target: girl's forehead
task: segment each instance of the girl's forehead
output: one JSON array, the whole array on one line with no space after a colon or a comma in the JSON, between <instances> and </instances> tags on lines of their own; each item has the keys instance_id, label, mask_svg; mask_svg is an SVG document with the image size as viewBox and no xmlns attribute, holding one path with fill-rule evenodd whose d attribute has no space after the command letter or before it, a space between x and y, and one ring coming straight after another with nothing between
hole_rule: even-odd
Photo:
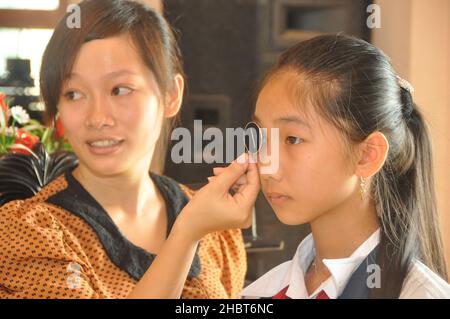
<instances>
[{"instance_id":1,"label":"girl's forehead","mask_svg":"<svg viewBox=\"0 0 450 319\"><path fill-rule=\"evenodd\" d=\"M290 117L295 117L304 118L305 122L316 115L315 110L306 91L307 87L300 81L292 76L292 74L284 74L280 75L277 75L267 81L259 94L256 106L255 113L256 118L263 118L270 119Z\"/></svg>"}]
</instances>

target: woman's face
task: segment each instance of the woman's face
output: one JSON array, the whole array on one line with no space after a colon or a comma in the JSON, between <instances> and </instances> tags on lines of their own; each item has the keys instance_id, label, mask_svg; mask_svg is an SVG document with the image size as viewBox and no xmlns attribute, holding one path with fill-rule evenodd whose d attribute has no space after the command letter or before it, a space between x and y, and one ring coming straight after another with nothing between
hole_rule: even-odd
<instances>
[{"instance_id":1,"label":"woman's face","mask_svg":"<svg viewBox=\"0 0 450 319\"><path fill-rule=\"evenodd\" d=\"M270 128L279 128L279 169L272 174L260 174L262 191L279 219L285 224L294 225L310 222L341 205L350 197L358 194L358 179L354 174L354 168L347 150L344 146L342 135L336 128L321 118L310 105L300 105L294 102L293 86L298 86L298 77L288 71L274 76L265 86L258 97L255 114L255 119L260 126L268 129L267 138L267 149L271 150Z\"/></svg>"},{"instance_id":2,"label":"woman's face","mask_svg":"<svg viewBox=\"0 0 450 319\"><path fill-rule=\"evenodd\" d=\"M93 173L100 176L120 174L130 171L141 172L147 172L150 164L155 145L160 133L162 119L159 101L159 90L152 73L142 61L128 36L122 35L109 38L91 41L83 45L78 54L69 78L63 85L58 106L59 116L64 127L66 136L80 160L80 167L87 168Z\"/></svg>"}]
</instances>

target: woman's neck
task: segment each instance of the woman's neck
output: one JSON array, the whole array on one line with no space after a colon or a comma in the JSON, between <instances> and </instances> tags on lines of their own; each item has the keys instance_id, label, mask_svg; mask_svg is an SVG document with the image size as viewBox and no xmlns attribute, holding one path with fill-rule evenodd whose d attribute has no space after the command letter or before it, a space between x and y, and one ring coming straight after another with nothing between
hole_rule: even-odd
<instances>
[{"instance_id":1,"label":"woman's neck","mask_svg":"<svg viewBox=\"0 0 450 319\"><path fill-rule=\"evenodd\" d=\"M149 206L160 207L161 197L154 183L148 173L144 174L141 172L130 173L105 177L96 175L87 168L80 165L73 170L73 175L94 198L108 211L127 215L130 217L138 217L147 212Z\"/></svg>"},{"instance_id":2,"label":"woman's neck","mask_svg":"<svg viewBox=\"0 0 450 319\"><path fill-rule=\"evenodd\" d=\"M367 197L364 201L358 196L353 196L340 205L323 214L318 218L311 222L311 227L315 245L317 260L319 263L323 259L331 259L344 258L348 257L379 228L379 221L376 211L375 203Z\"/></svg>"}]
</instances>

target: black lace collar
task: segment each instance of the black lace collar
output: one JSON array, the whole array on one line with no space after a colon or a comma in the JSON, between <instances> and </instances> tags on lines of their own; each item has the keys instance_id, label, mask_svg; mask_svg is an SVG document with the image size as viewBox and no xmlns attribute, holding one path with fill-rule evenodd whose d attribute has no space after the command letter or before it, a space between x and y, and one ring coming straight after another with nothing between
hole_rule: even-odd
<instances>
[{"instance_id":1,"label":"black lace collar","mask_svg":"<svg viewBox=\"0 0 450 319\"><path fill-rule=\"evenodd\" d=\"M136 280L140 279L154 260L156 256L137 246L132 243L123 235L104 209L83 187L73 176L69 170L64 174L69 186L66 189L48 198L47 202L60 207L83 219L87 224L91 226L96 233L106 252L113 263ZM177 182L168 177L150 174L151 177L160 191L165 201L168 217L168 226L167 233L169 233L174 223L176 218L182 209L187 203L188 199L185 194L181 189ZM200 259L197 253L196 253L188 275L190 278L198 276L201 268Z\"/></svg>"}]
</instances>

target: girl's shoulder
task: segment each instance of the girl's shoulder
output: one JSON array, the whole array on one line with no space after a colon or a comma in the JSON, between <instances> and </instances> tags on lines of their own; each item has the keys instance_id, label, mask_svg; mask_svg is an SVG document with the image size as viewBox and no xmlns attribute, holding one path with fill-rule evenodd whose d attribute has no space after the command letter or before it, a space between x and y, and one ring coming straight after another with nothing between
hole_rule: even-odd
<instances>
[{"instance_id":1,"label":"girl's shoulder","mask_svg":"<svg viewBox=\"0 0 450 319\"><path fill-rule=\"evenodd\" d=\"M400 296L401 299L450 299L450 284L424 264L415 258L411 264L410 269L405 279Z\"/></svg>"}]
</instances>

